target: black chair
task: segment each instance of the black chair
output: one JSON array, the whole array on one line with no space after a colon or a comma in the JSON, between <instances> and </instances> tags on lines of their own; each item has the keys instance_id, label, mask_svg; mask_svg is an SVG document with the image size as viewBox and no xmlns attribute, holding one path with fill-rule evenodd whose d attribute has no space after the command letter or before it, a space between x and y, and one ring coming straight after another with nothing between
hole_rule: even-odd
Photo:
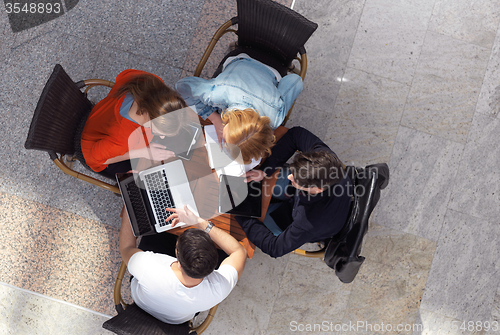
<instances>
[{"instance_id":1,"label":"black chair","mask_svg":"<svg viewBox=\"0 0 500 335\"><path fill-rule=\"evenodd\" d=\"M119 314L102 324L104 328L120 335L185 335L189 334L192 335L201 334L208 327L212 320L219 305L216 305L210 309L206 318L201 324L195 327L192 320L179 325L174 325L162 322L141 309L134 303L127 305L123 300L121 293L121 287L127 266L122 261L116 280L114 290L114 296L115 308Z\"/></svg>"},{"instance_id":2,"label":"black chair","mask_svg":"<svg viewBox=\"0 0 500 335\"><path fill-rule=\"evenodd\" d=\"M97 79L83 80L76 83L65 72L61 65L57 64L54 69L43 90L34 113L25 145L26 149L40 150L48 152L50 158L64 173L116 193L120 194L119 188L114 184L108 183L74 170L72 164L76 158L83 166L94 173L87 165L81 151L80 139L85 123L93 105L87 98L87 93L90 88L97 85L111 87L115 84L110 81ZM71 158L65 161L64 155ZM84 93L79 89L86 87Z\"/></svg>"},{"instance_id":3,"label":"black chair","mask_svg":"<svg viewBox=\"0 0 500 335\"><path fill-rule=\"evenodd\" d=\"M229 57L244 53L257 60L274 68L283 76L290 72L294 72L300 75L304 81L307 68L307 57L304 45L309 38L317 28L317 24L310 21L298 13L287 7L270 0L237 0L237 16L226 22L217 30L205 51L195 71L194 76L200 76L203 69L216 44L223 35L231 31L238 35L237 48L225 55L213 76L217 76L221 72L224 61ZM296 58L300 64L300 70L295 68L292 62ZM286 124L292 109L292 105L282 125ZM230 29L237 24L238 30Z\"/></svg>"},{"instance_id":4,"label":"black chair","mask_svg":"<svg viewBox=\"0 0 500 335\"><path fill-rule=\"evenodd\" d=\"M354 196L351 204L350 213L344 226L339 233L323 242L321 250L315 251L306 251L302 249L296 249L293 253L303 256L315 258L323 258L326 264L334 270L338 278L344 283L349 283L353 281L365 259L364 257L360 255L363 239L368 229L369 218L380 197L380 191L386 187L389 181L389 169L386 163L367 166L364 169L351 166L346 167L346 172L354 183Z\"/></svg>"}]
</instances>

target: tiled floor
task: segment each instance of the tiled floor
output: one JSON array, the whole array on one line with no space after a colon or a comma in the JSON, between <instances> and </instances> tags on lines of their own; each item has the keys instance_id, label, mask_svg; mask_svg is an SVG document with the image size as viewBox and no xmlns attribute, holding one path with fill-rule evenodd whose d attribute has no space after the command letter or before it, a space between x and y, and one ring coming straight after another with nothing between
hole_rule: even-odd
<instances>
[{"instance_id":1,"label":"tiled floor","mask_svg":"<svg viewBox=\"0 0 500 335\"><path fill-rule=\"evenodd\" d=\"M342 284L323 262L290 255L275 260L257 251L232 295L220 305L217 315L206 334L469 334L500 333L500 171L499 139L500 135L500 4L490 0L293 0L293 8L320 26L307 44L309 65L304 90L298 100L288 126L302 125L322 137L347 164L389 163L392 178L371 218L371 227L362 252L366 260L353 284ZM74 80L95 77L112 80L121 70L132 67L159 74L169 85L192 73L205 45L218 25L236 14L235 0L117 1L80 0L76 7L58 19L16 34L12 33L5 11L0 11L0 130L3 135L0 147L0 218L2 229L0 235L0 334L106 334L100 324L114 313L112 298L113 281L120 262L117 240L121 199L109 193L63 175L49 160L46 153L26 151L23 146L37 98L54 65L60 62ZM203 75L210 76L230 38L224 39ZM107 93L101 90L92 96L96 101ZM285 5L292 6L292 0L281 0Z\"/></svg>"}]
</instances>

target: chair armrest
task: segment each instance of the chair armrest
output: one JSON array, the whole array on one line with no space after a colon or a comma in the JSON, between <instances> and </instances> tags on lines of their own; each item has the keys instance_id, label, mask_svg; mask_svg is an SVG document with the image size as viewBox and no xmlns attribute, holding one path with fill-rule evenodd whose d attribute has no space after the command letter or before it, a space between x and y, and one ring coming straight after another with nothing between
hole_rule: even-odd
<instances>
[{"instance_id":1,"label":"chair armrest","mask_svg":"<svg viewBox=\"0 0 500 335\"><path fill-rule=\"evenodd\" d=\"M115 308L119 314L120 313L121 313L127 305L124 302L121 293L121 288L123 279L127 268L126 264L122 261L119 270L116 281L115 280L114 291L114 298Z\"/></svg>"},{"instance_id":2,"label":"chair armrest","mask_svg":"<svg viewBox=\"0 0 500 335\"><path fill-rule=\"evenodd\" d=\"M117 194L121 194L118 186L110 184L89 176L85 174L78 172L70 168L66 165L61 157L54 153L49 153L51 158L56 165L58 167L65 173L76 178L90 183Z\"/></svg>"},{"instance_id":3,"label":"chair armrest","mask_svg":"<svg viewBox=\"0 0 500 335\"><path fill-rule=\"evenodd\" d=\"M223 24L219 28L215 33L205 51L194 73L194 76L199 77L206 63L219 39L225 34L229 32L237 32L234 30L228 28L230 27L238 22L238 18L234 17Z\"/></svg>"},{"instance_id":4,"label":"chair armrest","mask_svg":"<svg viewBox=\"0 0 500 335\"><path fill-rule=\"evenodd\" d=\"M214 317L218 307L218 304L217 304L209 310L209 312L203 323L197 327L191 328L190 331L193 332L194 332L199 335L200 334L205 331L212 321Z\"/></svg>"},{"instance_id":5,"label":"chair armrest","mask_svg":"<svg viewBox=\"0 0 500 335\"><path fill-rule=\"evenodd\" d=\"M324 258L326 247L316 251L308 251L301 249L297 249L291 252L294 254L311 258Z\"/></svg>"},{"instance_id":6,"label":"chair armrest","mask_svg":"<svg viewBox=\"0 0 500 335\"><path fill-rule=\"evenodd\" d=\"M299 74L303 81L305 80L305 77L307 69L307 56L304 48L304 52L300 57L300 72Z\"/></svg>"}]
</instances>

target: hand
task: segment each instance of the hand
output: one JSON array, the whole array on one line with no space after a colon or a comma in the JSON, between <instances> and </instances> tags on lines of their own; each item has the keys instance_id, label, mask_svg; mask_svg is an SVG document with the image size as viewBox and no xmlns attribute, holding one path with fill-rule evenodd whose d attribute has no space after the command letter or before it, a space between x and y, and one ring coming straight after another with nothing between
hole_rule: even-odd
<instances>
[{"instance_id":1,"label":"hand","mask_svg":"<svg viewBox=\"0 0 500 335\"><path fill-rule=\"evenodd\" d=\"M222 151L223 141L223 133L224 125L220 124L221 125L215 126L215 128L219 144L219 146L221 149Z\"/></svg>"},{"instance_id":2,"label":"hand","mask_svg":"<svg viewBox=\"0 0 500 335\"><path fill-rule=\"evenodd\" d=\"M223 131L224 127L220 114L217 112L212 112L207 118L211 121L215 128L218 139L219 145L222 151L223 135Z\"/></svg>"},{"instance_id":3,"label":"hand","mask_svg":"<svg viewBox=\"0 0 500 335\"><path fill-rule=\"evenodd\" d=\"M266 176L265 172L264 172L260 170L251 170L247 172L246 173L245 177L245 182L247 183L253 180L254 181L260 181Z\"/></svg>"},{"instance_id":4,"label":"hand","mask_svg":"<svg viewBox=\"0 0 500 335\"><path fill-rule=\"evenodd\" d=\"M201 230L201 224L206 221L197 216L185 205L183 209L171 208L166 208L167 211L173 212L173 214L168 217L166 221L172 220L172 228L180 222L186 223L187 225L191 225L195 226Z\"/></svg>"},{"instance_id":5,"label":"hand","mask_svg":"<svg viewBox=\"0 0 500 335\"><path fill-rule=\"evenodd\" d=\"M155 161L161 161L166 160L170 158L175 157L175 153L166 149L166 147L160 144L156 143L151 143L149 146L149 156L145 158L147 158L151 159Z\"/></svg>"}]
</instances>

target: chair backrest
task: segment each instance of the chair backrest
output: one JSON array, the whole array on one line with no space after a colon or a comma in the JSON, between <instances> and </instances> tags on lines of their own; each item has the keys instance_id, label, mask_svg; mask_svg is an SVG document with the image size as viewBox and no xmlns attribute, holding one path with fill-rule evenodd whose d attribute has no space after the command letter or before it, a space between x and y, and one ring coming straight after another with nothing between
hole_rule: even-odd
<instances>
[{"instance_id":1,"label":"chair backrest","mask_svg":"<svg viewBox=\"0 0 500 335\"><path fill-rule=\"evenodd\" d=\"M163 334L180 335L188 334L193 335L201 334L205 331L212 321L219 305L217 305L211 308L202 323L194 326L189 322L179 325L173 325L164 323L141 309L133 302L130 306L124 302L121 294L122 284L127 266L122 260L116 279L114 289L114 302L118 315L107 321L103 324L103 328L107 329L117 334L125 335L132 334L148 334L159 335Z\"/></svg>"},{"instance_id":2,"label":"chair backrest","mask_svg":"<svg viewBox=\"0 0 500 335\"><path fill-rule=\"evenodd\" d=\"M368 229L369 218L380 196L380 184L378 180L378 171L369 168L361 169L351 167L347 167L347 171L354 183L354 198L348 220L342 230L330 240L324 254L324 260L327 265L334 269L338 278L344 283L349 283L353 281L359 270L365 258L359 255L361 250L363 239Z\"/></svg>"},{"instance_id":3,"label":"chair backrest","mask_svg":"<svg viewBox=\"0 0 500 335\"><path fill-rule=\"evenodd\" d=\"M74 145L74 137L81 120L89 113L92 108L92 104L78 88L64 70L61 65L57 64L54 69L44 88L37 105L30 127L27 139L25 143L25 148L46 151L50 153L69 154L73 154L75 150Z\"/></svg>"},{"instance_id":4,"label":"chair backrest","mask_svg":"<svg viewBox=\"0 0 500 335\"><path fill-rule=\"evenodd\" d=\"M103 324L103 328L120 335L186 335L190 333L189 321L179 325L167 324L155 318L140 308L135 304L130 304L125 310Z\"/></svg>"},{"instance_id":5,"label":"chair backrest","mask_svg":"<svg viewBox=\"0 0 500 335\"><path fill-rule=\"evenodd\" d=\"M237 0L238 26L238 45L241 47L250 47L259 49L269 51L287 67L298 53L305 53L304 45L311 35L317 29L318 25L310 21L298 13L287 7L270 0Z\"/></svg>"}]
</instances>

